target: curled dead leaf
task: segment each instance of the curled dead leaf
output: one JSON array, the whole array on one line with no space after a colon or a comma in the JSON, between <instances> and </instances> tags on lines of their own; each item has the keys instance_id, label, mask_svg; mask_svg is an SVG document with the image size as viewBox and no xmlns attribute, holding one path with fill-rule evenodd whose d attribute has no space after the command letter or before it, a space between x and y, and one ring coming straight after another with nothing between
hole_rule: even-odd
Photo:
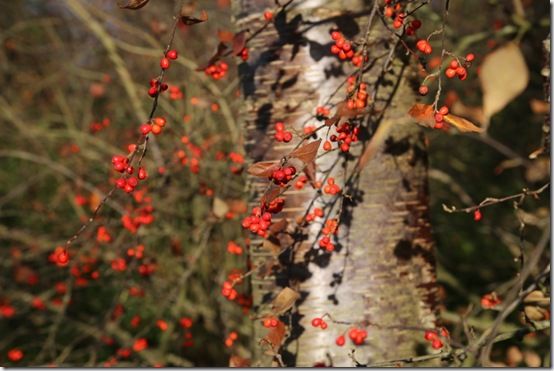
<instances>
[{"instance_id":1,"label":"curled dead leaf","mask_svg":"<svg viewBox=\"0 0 554 371\"><path fill-rule=\"evenodd\" d=\"M258 162L253 164L249 166L248 171L247 169L248 174L259 177L268 177L271 175L274 170L278 168L277 162L273 161L261 161L263 162Z\"/></svg>"},{"instance_id":2,"label":"curled dead leaf","mask_svg":"<svg viewBox=\"0 0 554 371\"><path fill-rule=\"evenodd\" d=\"M202 9L199 16L195 16L191 15L191 8L185 5L181 10L180 17L181 15L181 21L186 25L192 25L200 23L205 22L208 20L208 15L206 11Z\"/></svg>"},{"instance_id":3,"label":"curled dead leaf","mask_svg":"<svg viewBox=\"0 0 554 371\"><path fill-rule=\"evenodd\" d=\"M245 31L241 31L237 33L233 36L232 43L232 49L233 55L237 55L244 49L246 41L246 35Z\"/></svg>"},{"instance_id":4,"label":"curled dead leaf","mask_svg":"<svg viewBox=\"0 0 554 371\"><path fill-rule=\"evenodd\" d=\"M308 143L296 149L290 153L289 158L296 158L300 160L306 164L308 164L314 161L317 155L318 150L322 140L318 138L318 140Z\"/></svg>"},{"instance_id":5,"label":"curled dead leaf","mask_svg":"<svg viewBox=\"0 0 554 371\"><path fill-rule=\"evenodd\" d=\"M286 288L282 289L272 302L272 309L275 314L278 315L282 314L289 310L300 296L296 291L288 287L284 287Z\"/></svg>"},{"instance_id":6,"label":"curled dead leaf","mask_svg":"<svg viewBox=\"0 0 554 371\"><path fill-rule=\"evenodd\" d=\"M408 112L408 113L412 118L416 120L417 123L427 127L434 127L435 124L433 107L431 105L419 103L415 103Z\"/></svg>"},{"instance_id":7,"label":"curled dead leaf","mask_svg":"<svg viewBox=\"0 0 554 371\"><path fill-rule=\"evenodd\" d=\"M444 116L444 121L453 126L457 128L459 131L464 132L481 132L484 130L483 129L473 124L473 123L466 119L452 114L449 114Z\"/></svg>"},{"instance_id":8,"label":"curled dead leaf","mask_svg":"<svg viewBox=\"0 0 554 371\"><path fill-rule=\"evenodd\" d=\"M150 0L119 0L117 3L118 6L123 9L127 9L136 10L141 8L145 6Z\"/></svg>"}]
</instances>

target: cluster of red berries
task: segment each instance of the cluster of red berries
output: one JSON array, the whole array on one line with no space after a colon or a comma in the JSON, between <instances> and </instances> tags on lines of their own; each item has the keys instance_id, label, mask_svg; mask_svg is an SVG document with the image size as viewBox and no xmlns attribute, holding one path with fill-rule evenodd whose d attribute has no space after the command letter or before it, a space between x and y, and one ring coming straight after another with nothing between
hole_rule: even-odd
<instances>
[{"instance_id":1,"label":"cluster of red berries","mask_svg":"<svg viewBox=\"0 0 554 371\"><path fill-rule=\"evenodd\" d=\"M328 151L332 149L332 145L331 142L338 142L340 150L343 152L347 152L350 150L350 146L352 142L357 142L358 140L359 128L352 125L347 122L343 122L336 130L339 135L330 135L329 141L325 141L323 147L324 150Z\"/></svg>"},{"instance_id":2,"label":"cluster of red berries","mask_svg":"<svg viewBox=\"0 0 554 371\"><path fill-rule=\"evenodd\" d=\"M237 255L241 255L243 251L243 248L239 245L233 241L229 241L227 245L227 251L231 254Z\"/></svg>"},{"instance_id":3,"label":"cluster of red berries","mask_svg":"<svg viewBox=\"0 0 554 371\"><path fill-rule=\"evenodd\" d=\"M112 241L112 237L108 230L105 226L99 226L99 228L97 230L97 236L96 238L97 242L102 243L109 243Z\"/></svg>"},{"instance_id":4,"label":"cluster of red berries","mask_svg":"<svg viewBox=\"0 0 554 371\"><path fill-rule=\"evenodd\" d=\"M110 119L109 118L105 118L101 121L97 122L92 122L89 127L91 133L95 133L100 131L108 127L110 123Z\"/></svg>"},{"instance_id":5,"label":"cluster of red berries","mask_svg":"<svg viewBox=\"0 0 554 371\"><path fill-rule=\"evenodd\" d=\"M348 59L352 59L352 61L355 66L359 66L362 63L361 56L355 55L352 44L351 42L345 39L341 32L337 31L333 31L331 34L331 38L335 41L335 44L331 46L331 53L337 55L339 59L344 60ZM356 60L353 59L356 57Z\"/></svg>"},{"instance_id":6,"label":"cluster of red berries","mask_svg":"<svg viewBox=\"0 0 554 371\"><path fill-rule=\"evenodd\" d=\"M320 117L323 118L328 117L330 114L330 109L323 106L320 106L316 107L316 115L319 119Z\"/></svg>"},{"instance_id":7,"label":"cluster of red berries","mask_svg":"<svg viewBox=\"0 0 554 371\"><path fill-rule=\"evenodd\" d=\"M349 330L348 335L351 340L355 345L362 345L367 337L367 331L364 329L353 328Z\"/></svg>"},{"instance_id":8,"label":"cluster of red berries","mask_svg":"<svg viewBox=\"0 0 554 371\"><path fill-rule=\"evenodd\" d=\"M393 18L393 27L397 29L401 28L403 24L404 20L406 16L406 13L402 12L402 6L401 2L397 2L396 4L392 5L392 0L385 0L385 5L383 13L385 17L389 18Z\"/></svg>"},{"instance_id":9,"label":"cluster of red berries","mask_svg":"<svg viewBox=\"0 0 554 371\"><path fill-rule=\"evenodd\" d=\"M283 142L287 143L291 141L292 139L292 133L289 131L285 131L285 127L283 122L278 122L274 124L275 131L276 131L274 135L275 139L279 142Z\"/></svg>"},{"instance_id":10,"label":"cluster of red berries","mask_svg":"<svg viewBox=\"0 0 554 371\"><path fill-rule=\"evenodd\" d=\"M331 252L334 251L335 247L335 245L331 242L331 238L328 236L323 236L319 241L319 245L320 247L325 249L327 252Z\"/></svg>"},{"instance_id":11,"label":"cluster of red berries","mask_svg":"<svg viewBox=\"0 0 554 371\"><path fill-rule=\"evenodd\" d=\"M237 332L233 331L228 335L228 336L225 341L225 346L228 347L232 347L233 343L238 339L238 335Z\"/></svg>"},{"instance_id":12,"label":"cluster of red berries","mask_svg":"<svg viewBox=\"0 0 554 371\"><path fill-rule=\"evenodd\" d=\"M56 264L57 266L61 267L66 266L69 262L69 255L67 251L64 247L60 246L57 246L54 250L49 256L49 261Z\"/></svg>"},{"instance_id":13,"label":"cluster of red berries","mask_svg":"<svg viewBox=\"0 0 554 371\"><path fill-rule=\"evenodd\" d=\"M149 96L154 98L155 97L161 92L165 91L168 89L168 85L165 83L160 83L159 79L155 78L150 80L150 87L148 91Z\"/></svg>"},{"instance_id":14,"label":"cluster of red berries","mask_svg":"<svg viewBox=\"0 0 554 371\"><path fill-rule=\"evenodd\" d=\"M421 53L426 54L428 55L432 53L432 48L428 40L422 39L421 39L417 41L416 46L416 47Z\"/></svg>"},{"instance_id":15,"label":"cluster of red berries","mask_svg":"<svg viewBox=\"0 0 554 371\"><path fill-rule=\"evenodd\" d=\"M259 207L254 207L252 210L251 215L244 218L242 222L242 227L250 230L250 232L257 234L262 237L266 236L271 225L272 216L270 212L263 212L262 214L262 209Z\"/></svg>"},{"instance_id":16,"label":"cluster of red berries","mask_svg":"<svg viewBox=\"0 0 554 371\"><path fill-rule=\"evenodd\" d=\"M321 232L325 236L320 239L319 244L320 247L325 249L326 251L331 252L335 250L335 245L331 241L331 235L336 235L338 231L338 220L333 218L334 219L328 219L325 223L325 225Z\"/></svg>"},{"instance_id":17,"label":"cluster of red berries","mask_svg":"<svg viewBox=\"0 0 554 371\"><path fill-rule=\"evenodd\" d=\"M330 195L335 195L339 193L340 193L341 189L335 182L335 180L333 177L329 177L327 180L327 185L323 188L323 192Z\"/></svg>"},{"instance_id":18,"label":"cluster of red berries","mask_svg":"<svg viewBox=\"0 0 554 371\"><path fill-rule=\"evenodd\" d=\"M138 228L143 225L148 225L152 223L154 219L153 213L154 209L152 205L148 204L144 206L139 208L135 211L136 217L129 214L126 214L122 216L121 220L123 227L133 234L137 232Z\"/></svg>"},{"instance_id":19,"label":"cluster of red berries","mask_svg":"<svg viewBox=\"0 0 554 371\"><path fill-rule=\"evenodd\" d=\"M228 66L227 62L219 61L205 68L204 72L205 70L206 75L211 76L214 80L218 80L224 77L228 70Z\"/></svg>"},{"instance_id":20,"label":"cluster of red berries","mask_svg":"<svg viewBox=\"0 0 554 371\"><path fill-rule=\"evenodd\" d=\"M360 83L357 92L353 94L351 98L347 100L347 108L351 110L357 109L361 109L366 107L368 101L367 84L364 83ZM352 93L356 89L355 82L355 77L348 77L348 83L347 92Z\"/></svg>"},{"instance_id":21,"label":"cluster of red berries","mask_svg":"<svg viewBox=\"0 0 554 371\"><path fill-rule=\"evenodd\" d=\"M439 331L429 330L425 331L424 335L424 339L429 342L430 342L433 349L441 349L444 345L440 338L448 338L449 334L446 328L442 327Z\"/></svg>"},{"instance_id":22,"label":"cluster of red berries","mask_svg":"<svg viewBox=\"0 0 554 371\"><path fill-rule=\"evenodd\" d=\"M312 213L308 213L305 218L306 222L310 222L314 220L315 220L316 217L322 217L324 216L324 212L323 209L319 208L314 208L313 212Z\"/></svg>"},{"instance_id":23,"label":"cluster of red berries","mask_svg":"<svg viewBox=\"0 0 554 371\"><path fill-rule=\"evenodd\" d=\"M173 100L179 100L183 98L184 96L184 94L178 86L169 86L169 91L170 99Z\"/></svg>"},{"instance_id":24,"label":"cluster of red berries","mask_svg":"<svg viewBox=\"0 0 554 371\"><path fill-rule=\"evenodd\" d=\"M300 175L297 179L294 184L294 188L298 190L302 190L308 181L308 177L304 175Z\"/></svg>"},{"instance_id":25,"label":"cluster of red berries","mask_svg":"<svg viewBox=\"0 0 554 371\"><path fill-rule=\"evenodd\" d=\"M286 185L294 176L296 173L296 168L293 166L283 166L285 167L280 167L272 172L268 179L272 180L276 185L282 186Z\"/></svg>"},{"instance_id":26,"label":"cluster of red berries","mask_svg":"<svg viewBox=\"0 0 554 371\"><path fill-rule=\"evenodd\" d=\"M278 326L279 322L279 321L276 317L272 316L268 316L262 320L262 325L266 328L274 328Z\"/></svg>"},{"instance_id":27,"label":"cluster of red berries","mask_svg":"<svg viewBox=\"0 0 554 371\"><path fill-rule=\"evenodd\" d=\"M238 292L233 288L233 284L229 281L225 281L223 284L222 290L221 291L223 296L232 301L236 299L238 295Z\"/></svg>"},{"instance_id":28,"label":"cluster of red berries","mask_svg":"<svg viewBox=\"0 0 554 371\"><path fill-rule=\"evenodd\" d=\"M481 299L481 306L485 309L491 309L497 306L502 303L502 301L495 292L491 292L493 293L485 294Z\"/></svg>"},{"instance_id":29,"label":"cluster of red berries","mask_svg":"<svg viewBox=\"0 0 554 371\"><path fill-rule=\"evenodd\" d=\"M171 62L169 61L173 60L176 60L178 56L178 52L175 50L169 50L166 54L160 61L160 68L161 66L162 70L166 70L169 69Z\"/></svg>"},{"instance_id":30,"label":"cluster of red berries","mask_svg":"<svg viewBox=\"0 0 554 371\"><path fill-rule=\"evenodd\" d=\"M151 276L157 269L157 265L154 263L142 263L138 268L138 272L141 276L146 277Z\"/></svg>"},{"instance_id":31,"label":"cluster of red berries","mask_svg":"<svg viewBox=\"0 0 554 371\"><path fill-rule=\"evenodd\" d=\"M319 327L324 330L328 327L328 324L322 319L324 318L316 317L311 322L312 326L315 327Z\"/></svg>"},{"instance_id":32,"label":"cluster of red berries","mask_svg":"<svg viewBox=\"0 0 554 371\"><path fill-rule=\"evenodd\" d=\"M135 258L139 260L143 258L144 256L144 249L145 249L144 245L140 244L136 246L136 247L127 249L127 256L132 257L130 258Z\"/></svg>"},{"instance_id":33,"label":"cluster of red berries","mask_svg":"<svg viewBox=\"0 0 554 371\"><path fill-rule=\"evenodd\" d=\"M155 135L156 135L160 134L165 126L167 121L164 117L156 117L152 119L150 123L146 123L141 125L139 130L142 135L146 135L150 133L151 132Z\"/></svg>"},{"instance_id":34,"label":"cluster of red berries","mask_svg":"<svg viewBox=\"0 0 554 371\"><path fill-rule=\"evenodd\" d=\"M445 74L447 78L453 78L457 75L459 79L463 81L467 78L467 71L465 67L460 65L458 61L455 59L450 62L449 66L445 69Z\"/></svg>"},{"instance_id":35,"label":"cluster of red berries","mask_svg":"<svg viewBox=\"0 0 554 371\"><path fill-rule=\"evenodd\" d=\"M449 111L449 110L447 106L443 106L436 112L435 113L434 117L435 123L434 128L436 129L440 129L444 128L444 116L448 115Z\"/></svg>"},{"instance_id":36,"label":"cluster of red berries","mask_svg":"<svg viewBox=\"0 0 554 371\"><path fill-rule=\"evenodd\" d=\"M285 200L284 198L276 198L264 206L269 213L275 214L281 212L284 206Z\"/></svg>"},{"instance_id":37,"label":"cluster of red berries","mask_svg":"<svg viewBox=\"0 0 554 371\"><path fill-rule=\"evenodd\" d=\"M415 19L411 21L409 25L406 29L406 34L409 36L413 36L420 27L421 27L422 23L420 20L416 19Z\"/></svg>"}]
</instances>

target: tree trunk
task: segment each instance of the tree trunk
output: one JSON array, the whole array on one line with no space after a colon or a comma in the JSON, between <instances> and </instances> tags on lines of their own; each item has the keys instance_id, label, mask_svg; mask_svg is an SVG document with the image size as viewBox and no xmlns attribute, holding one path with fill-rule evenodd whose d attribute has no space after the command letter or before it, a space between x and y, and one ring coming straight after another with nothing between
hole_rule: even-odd
<instances>
[{"instance_id":1,"label":"tree trunk","mask_svg":"<svg viewBox=\"0 0 554 371\"><path fill-rule=\"evenodd\" d=\"M434 264L427 203L427 160L423 134L406 113L415 102L413 87L409 82L414 76L396 39L383 25L377 13L373 20L369 42L369 64L373 66L363 75L371 97L374 93L373 113L363 119L362 145L352 147L351 153L357 158L378 126L387 134L380 148L360 174L345 186L356 164L352 158L348 161L338 150L330 152L317 159L317 180L332 175L343 189L345 197L341 200L321 194L308 185L301 192L292 188L285 193L285 208L279 216L292 221L314 207L324 207L325 218L341 216L336 250L330 254L318 248L317 241L320 237L321 223L312 223L301 239L280 255L279 264L270 275L254 274L251 281L255 309L270 301L282 287L289 286L302 294L292 311L280 319L289 326L286 339L280 350L281 361L288 366L311 366L318 364L337 366L354 366L349 350L356 348L355 359L364 364L416 355L424 344L422 328L434 328L437 304ZM284 120L287 129L301 133L305 122L320 126L313 116L316 106L323 106L337 89L331 103L335 105L346 98L344 80L354 71L349 63L340 61L329 52L331 44L330 31L337 26L350 41L363 39L372 7L364 6L363 1L343 1L306 0L292 2L285 11L274 15L274 21L249 42L250 59L239 67L244 99L241 117L244 122L247 155L252 162L278 160L291 151L301 138L286 144L275 142L273 123ZM273 0L238 0L232 3L237 29L255 31L264 24L263 12L276 6ZM253 365L270 365L273 357L267 355L257 341L266 335L267 331L257 320L254 326ZM335 345L335 338L356 325L369 331L365 344L354 346L349 340L343 348ZM262 247L263 239L252 238L249 252L254 267L271 259L272 254ZM259 205L268 180L250 177L251 207ZM312 327L311 320L326 313L332 317L326 330ZM316 134L324 140L328 132L325 128Z\"/></svg>"}]
</instances>

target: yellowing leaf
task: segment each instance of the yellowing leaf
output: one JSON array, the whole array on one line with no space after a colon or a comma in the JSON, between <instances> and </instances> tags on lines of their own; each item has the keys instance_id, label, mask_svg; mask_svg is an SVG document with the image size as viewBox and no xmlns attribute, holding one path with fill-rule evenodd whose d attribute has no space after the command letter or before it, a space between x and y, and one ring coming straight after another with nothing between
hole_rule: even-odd
<instances>
[{"instance_id":1,"label":"yellowing leaf","mask_svg":"<svg viewBox=\"0 0 554 371\"><path fill-rule=\"evenodd\" d=\"M464 132L479 132L483 131L483 129L479 127L478 127L468 120L458 116L451 114L449 114L444 116L444 121L453 126L457 128L459 131Z\"/></svg>"},{"instance_id":2,"label":"yellowing leaf","mask_svg":"<svg viewBox=\"0 0 554 371\"><path fill-rule=\"evenodd\" d=\"M487 125L493 115L502 110L506 105L523 92L529 81L529 71L522 53L518 45L514 43L509 43L487 55L480 68L479 77L483 94L483 107L485 119L485 125Z\"/></svg>"},{"instance_id":3,"label":"yellowing leaf","mask_svg":"<svg viewBox=\"0 0 554 371\"><path fill-rule=\"evenodd\" d=\"M296 291L286 286L276 297L273 301L272 306L273 312L278 315L284 313L291 308L296 301L300 296Z\"/></svg>"}]
</instances>

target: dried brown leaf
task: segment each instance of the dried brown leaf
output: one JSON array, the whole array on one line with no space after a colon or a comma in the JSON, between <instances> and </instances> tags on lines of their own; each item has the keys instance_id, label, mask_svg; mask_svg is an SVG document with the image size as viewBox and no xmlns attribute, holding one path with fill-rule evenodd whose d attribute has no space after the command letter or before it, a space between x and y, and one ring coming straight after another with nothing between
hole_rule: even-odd
<instances>
[{"instance_id":1,"label":"dried brown leaf","mask_svg":"<svg viewBox=\"0 0 554 371\"><path fill-rule=\"evenodd\" d=\"M246 41L246 35L245 31L241 31L237 33L233 36L232 43L232 49L233 55L237 55L244 49Z\"/></svg>"},{"instance_id":2,"label":"dried brown leaf","mask_svg":"<svg viewBox=\"0 0 554 371\"><path fill-rule=\"evenodd\" d=\"M413 118L420 124L427 127L434 127L435 123L434 116L434 111L432 106L427 104L415 103L407 113Z\"/></svg>"},{"instance_id":3,"label":"dried brown leaf","mask_svg":"<svg viewBox=\"0 0 554 371\"><path fill-rule=\"evenodd\" d=\"M247 169L248 174L259 177L269 177L276 168L278 167L277 162L273 161L261 161L263 162L258 162L253 164L249 166L248 171Z\"/></svg>"},{"instance_id":4,"label":"dried brown leaf","mask_svg":"<svg viewBox=\"0 0 554 371\"><path fill-rule=\"evenodd\" d=\"M150 0L119 0L117 4L120 8L125 9L137 10L145 6Z\"/></svg>"},{"instance_id":5,"label":"dried brown leaf","mask_svg":"<svg viewBox=\"0 0 554 371\"><path fill-rule=\"evenodd\" d=\"M204 71L208 66L212 65L220 59L220 58L228 47L225 43L221 42L218 45L216 52L210 58L207 63L196 68L196 71Z\"/></svg>"},{"instance_id":6,"label":"dried brown leaf","mask_svg":"<svg viewBox=\"0 0 554 371\"><path fill-rule=\"evenodd\" d=\"M455 127L462 132L482 132L483 129L475 125L467 119L457 116L453 114L449 114L444 116L444 121L451 125Z\"/></svg>"},{"instance_id":7,"label":"dried brown leaf","mask_svg":"<svg viewBox=\"0 0 554 371\"><path fill-rule=\"evenodd\" d=\"M280 321L278 321L278 325L275 327L271 328L267 335L266 335L264 339L270 344L273 350L277 350L280 346L284 338L286 331L286 329L284 323Z\"/></svg>"},{"instance_id":8,"label":"dried brown leaf","mask_svg":"<svg viewBox=\"0 0 554 371\"><path fill-rule=\"evenodd\" d=\"M491 116L500 111L511 101L524 91L529 81L529 71L522 53L518 45L511 42L496 50L486 56L480 68L479 77L483 94L483 105L485 124L488 124Z\"/></svg>"},{"instance_id":9,"label":"dried brown leaf","mask_svg":"<svg viewBox=\"0 0 554 371\"><path fill-rule=\"evenodd\" d=\"M308 164L314 161L317 155L318 150L322 140L320 139L315 141L308 143L303 146L298 148L292 152L288 155L292 158L296 158L300 160L306 164Z\"/></svg>"},{"instance_id":10,"label":"dried brown leaf","mask_svg":"<svg viewBox=\"0 0 554 371\"><path fill-rule=\"evenodd\" d=\"M264 205L268 204L280 195L281 191L281 188L277 186L273 186L266 192L265 192L261 199L261 204Z\"/></svg>"},{"instance_id":11,"label":"dried brown leaf","mask_svg":"<svg viewBox=\"0 0 554 371\"><path fill-rule=\"evenodd\" d=\"M272 302L272 309L275 315L279 315L284 313L289 310L300 296L296 291L288 287L284 287L286 288L282 289Z\"/></svg>"},{"instance_id":12,"label":"dried brown leaf","mask_svg":"<svg viewBox=\"0 0 554 371\"><path fill-rule=\"evenodd\" d=\"M197 17L190 14L188 8L183 7L181 10L181 21L186 25L192 25L200 23L205 22L208 20L208 15L206 11L205 10L201 10L200 15Z\"/></svg>"}]
</instances>

